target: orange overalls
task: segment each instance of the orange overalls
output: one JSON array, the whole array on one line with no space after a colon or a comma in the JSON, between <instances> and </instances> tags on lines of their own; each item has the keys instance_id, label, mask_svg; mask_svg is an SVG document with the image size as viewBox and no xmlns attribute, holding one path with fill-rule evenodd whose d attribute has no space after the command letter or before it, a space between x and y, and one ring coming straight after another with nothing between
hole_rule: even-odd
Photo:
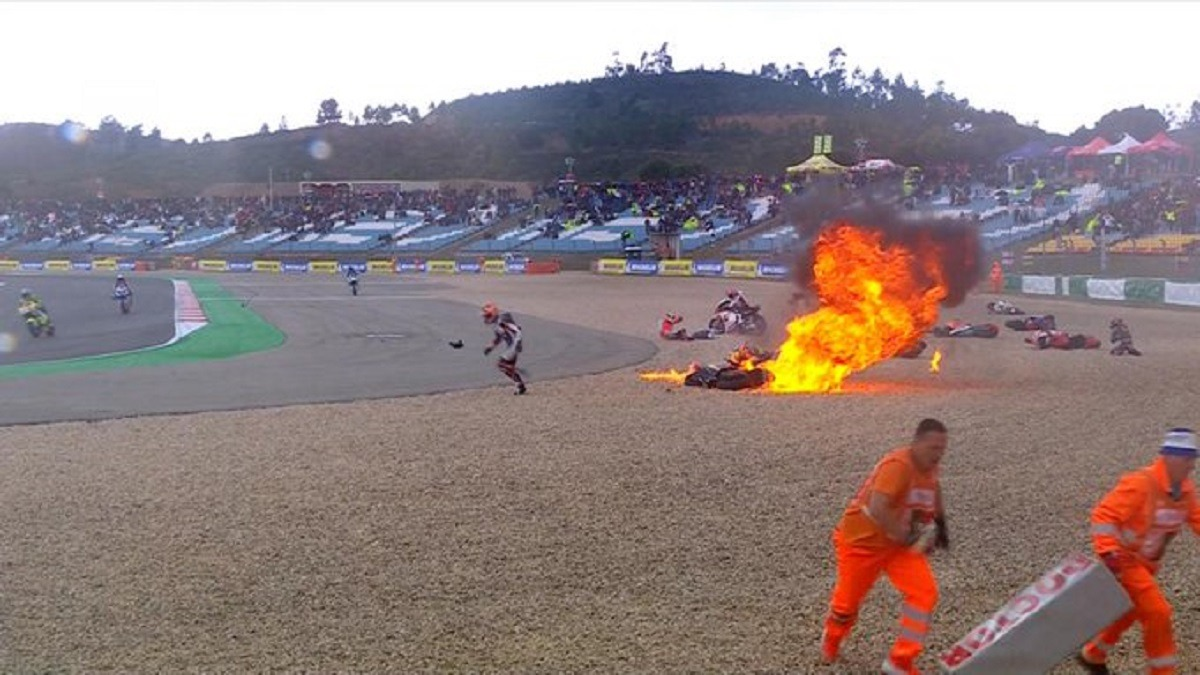
<instances>
[{"instance_id":1,"label":"orange overalls","mask_svg":"<svg viewBox=\"0 0 1200 675\"><path fill-rule=\"evenodd\" d=\"M916 470L908 446L889 453L879 462L850 503L833 534L837 563L837 577L824 630L826 657L832 659L841 643L853 628L862 602L881 574L885 574L903 596L898 634L885 665L887 672L916 673L914 663L922 650L938 595L937 585L925 555L891 539L866 512L872 492L878 492L888 496L891 507L903 509L903 520L911 527L931 522L939 506L937 472L921 473Z\"/></svg>"},{"instance_id":2,"label":"orange overalls","mask_svg":"<svg viewBox=\"0 0 1200 675\"><path fill-rule=\"evenodd\" d=\"M1115 573L1134 604L1133 608L1085 646L1082 656L1092 663L1104 663L1108 652L1135 621L1142 623L1144 649L1152 675L1165 675L1178 673L1172 622L1172 608L1159 589L1155 576L1167 545L1180 531L1184 523L1188 523L1194 532L1200 533L1200 512L1193 483L1189 480L1184 481L1179 499L1172 498L1165 465L1161 457L1148 467L1122 476L1116 487L1099 502L1093 511L1091 530L1094 549L1098 555L1124 554L1129 560Z\"/></svg>"},{"instance_id":3,"label":"orange overalls","mask_svg":"<svg viewBox=\"0 0 1200 675\"><path fill-rule=\"evenodd\" d=\"M998 261L994 261L991 268L990 275L991 287L992 293L1000 294L1003 289L1003 271L1001 265Z\"/></svg>"}]
</instances>

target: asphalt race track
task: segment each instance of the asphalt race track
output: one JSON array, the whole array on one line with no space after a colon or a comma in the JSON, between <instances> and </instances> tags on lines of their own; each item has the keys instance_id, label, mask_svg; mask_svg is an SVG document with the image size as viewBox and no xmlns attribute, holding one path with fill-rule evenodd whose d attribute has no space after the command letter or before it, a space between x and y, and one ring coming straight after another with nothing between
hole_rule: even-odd
<instances>
[{"instance_id":1,"label":"asphalt race track","mask_svg":"<svg viewBox=\"0 0 1200 675\"><path fill-rule=\"evenodd\" d=\"M168 279L148 278L129 279L135 295L131 314L122 315L111 296L115 275L54 276L38 275L0 275L0 332L15 338L15 347L6 336L7 349L0 350L0 365L72 358L132 350L162 344L174 337L174 293L172 284ZM54 337L33 338L27 330L18 309L21 288L29 288L44 301L57 331Z\"/></svg>"},{"instance_id":2,"label":"asphalt race track","mask_svg":"<svg viewBox=\"0 0 1200 675\"><path fill-rule=\"evenodd\" d=\"M251 408L414 395L509 384L495 367L495 354L486 358L481 351L491 339L490 329L481 323L477 306L428 297L441 286L436 282L411 279L368 279L360 296L353 298L340 278L228 276L218 278L226 289L285 333L287 342L277 349L222 360L110 371L55 374L0 383L5 403L0 408L0 425ZM634 365L654 356L657 347L650 341L540 319L513 309L526 337L520 364L530 379L530 396L537 396L539 380L594 373ZM462 339L465 348L452 350L448 342ZM511 388L496 389L497 396L510 396ZM46 298L53 311L55 298Z\"/></svg>"}]
</instances>

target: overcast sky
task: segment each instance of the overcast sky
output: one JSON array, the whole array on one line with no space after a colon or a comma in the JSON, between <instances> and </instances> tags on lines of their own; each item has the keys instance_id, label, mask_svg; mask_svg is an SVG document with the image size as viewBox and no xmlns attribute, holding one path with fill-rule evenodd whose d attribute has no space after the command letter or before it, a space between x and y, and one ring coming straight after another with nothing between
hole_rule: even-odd
<instances>
[{"instance_id":1,"label":"overcast sky","mask_svg":"<svg viewBox=\"0 0 1200 675\"><path fill-rule=\"evenodd\" d=\"M1132 2L891 2L887 3L745 2L452 2L76 3L46 2L0 2L0 122L59 122L69 118L94 128L109 113L127 126L159 127L165 137L190 139L210 132L218 139L255 133L264 121L274 130L284 116L292 129L313 124L320 100L334 96L346 111L361 112L365 105L396 102L420 105L519 86L585 79L601 75L615 50L630 61L667 41L677 70L721 65L744 73L768 61L823 66L832 47L845 49L848 67L881 68L890 76L898 72L930 89L937 80L978 106L1002 109L1051 131L1067 133L1115 108L1141 104L1161 108L1200 99L1200 41L1195 36L1200 4Z\"/></svg>"}]
</instances>

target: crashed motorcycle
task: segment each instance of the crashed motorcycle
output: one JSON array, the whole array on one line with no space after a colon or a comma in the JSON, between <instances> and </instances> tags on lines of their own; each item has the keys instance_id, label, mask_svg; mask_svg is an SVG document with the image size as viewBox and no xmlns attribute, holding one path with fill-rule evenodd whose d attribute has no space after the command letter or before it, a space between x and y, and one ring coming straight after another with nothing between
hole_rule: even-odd
<instances>
[{"instance_id":1,"label":"crashed motorcycle","mask_svg":"<svg viewBox=\"0 0 1200 675\"><path fill-rule=\"evenodd\" d=\"M974 324L964 323L951 323L933 327L932 334L937 337L949 337L960 338L965 337L988 338L995 338L1000 332L999 326L991 323Z\"/></svg>"},{"instance_id":2,"label":"crashed motorcycle","mask_svg":"<svg viewBox=\"0 0 1200 675\"><path fill-rule=\"evenodd\" d=\"M1023 315L1026 313L1016 306L1003 300L987 302L986 309L989 314L1012 315Z\"/></svg>"},{"instance_id":3,"label":"crashed motorcycle","mask_svg":"<svg viewBox=\"0 0 1200 675\"><path fill-rule=\"evenodd\" d=\"M112 297L118 304L121 314L129 314L132 308L132 291L127 288L115 291Z\"/></svg>"},{"instance_id":4,"label":"crashed motorcycle","mask_svg":"<svg viewBox=\"0 0 1200 675\"><path fill-rule=\"evenodd\" d=\"M760 306L754 306L741 310L733 310L720 307L710 321L708 327L712 332L720 334L733 334L760 335L766 332L767 326L766 320L760 315Z\"/></svg>"},{"instance_id":5,"label":"crashed motorcycle","mask_svg":"<svg viewBox=\"0 0 1200 675\"><path fill-rule=\"evenodd\" d=\"M43 336L52 337L55 331L54 326L48 314L43 308L39 308L35 303L29 303L27 302L20 305L19 310L31 335L35 338Z\"/></svg>"}]
</instances>

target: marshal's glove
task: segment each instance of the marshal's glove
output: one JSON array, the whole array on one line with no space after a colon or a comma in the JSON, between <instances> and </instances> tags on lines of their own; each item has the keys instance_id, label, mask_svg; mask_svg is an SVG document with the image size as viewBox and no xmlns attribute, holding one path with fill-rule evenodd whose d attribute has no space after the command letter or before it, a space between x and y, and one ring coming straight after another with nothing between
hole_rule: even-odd
<instances>
[{"instance_id":1,"label":"marshal's glove","mask_svg":"<svg viewBox=\"0 0 1200 675\"><path fill-rule=\"evenodd\" d=\"M944 515L940 515L934 518L934 523L936 530L934 543L934 547L941 549L948 550L950 546L950 542L948 534L948 528Z\"/></svg>"},{"instance_id":2,"label":"marshal's glove","mask_svg":"<svg viewBox=\"0 0 1200 675\"><path fill-rule=\"evenodd\" d=\"M935 542L937 534L937 529L935 525L931 523L922 523L920 524L915 524L909 536L908 543L909 548L915 552L924 553L928 553Z\"/></svg>"}]
</instances>

